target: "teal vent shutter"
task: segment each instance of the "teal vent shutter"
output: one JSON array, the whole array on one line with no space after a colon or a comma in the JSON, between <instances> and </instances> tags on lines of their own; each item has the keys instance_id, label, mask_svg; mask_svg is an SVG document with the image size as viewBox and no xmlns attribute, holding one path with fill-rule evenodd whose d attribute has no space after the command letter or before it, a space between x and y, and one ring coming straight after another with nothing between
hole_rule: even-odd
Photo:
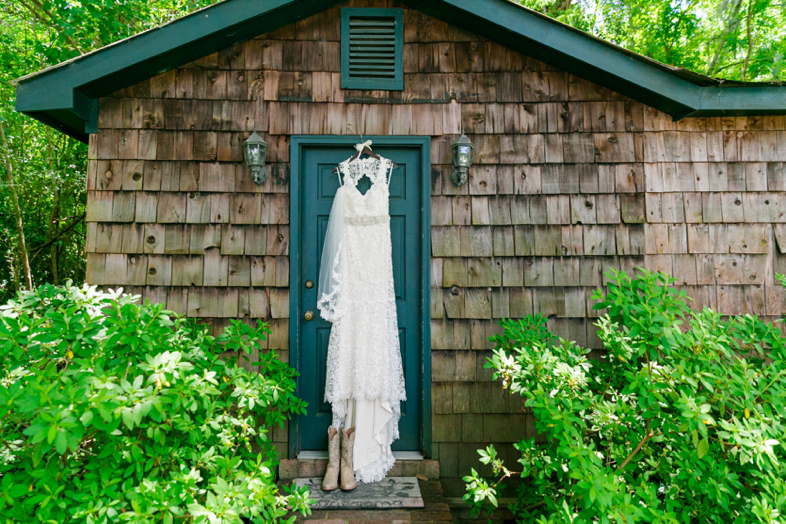
<instances>
[{"instance_id":1,"label":"teal vent shutter","mask_svg":"<svg viewBox=\"0 0 786 524\"><path fill-rule=\"evenodd\" d=\"M347 89L380 90L403 90L403 13L402 9L344 8L341 12L341 70L342 88Z\"/></svg>"}]
</instances>

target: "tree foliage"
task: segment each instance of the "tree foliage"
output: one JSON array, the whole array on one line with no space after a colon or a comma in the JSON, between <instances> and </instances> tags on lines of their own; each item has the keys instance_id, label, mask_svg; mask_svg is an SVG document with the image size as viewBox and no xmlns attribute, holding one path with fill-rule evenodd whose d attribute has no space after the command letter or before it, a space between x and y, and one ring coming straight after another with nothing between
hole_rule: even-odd
<instances>
[{"instance_id":1,"label":"tree foliage","mask_svg":"<svg viewBox=\"0 0 786 524\"><path fill-rule=\"evenodd\" d=\"M543 523L594 522L705 523L781 523L786 506L786 337L774 326L750 315L726 318L711 310L689 311L684 292L675 290L668 277L643 271L634 278L614 271L606 294L596 293L597 307L608 311L597 323L605 351L602 359L588 359L589 350L553 336L544 329L546 321L541 315L502 322L503 334L495 337L496 347L488 364L511 392L522 396L534 417L539 439L526 438L514 445L521 454L518 472L507 468L492 447L480 451L482 463L490 464L501 480L491 485L474 471L464 479L469 490L464 499L478 507L495 504L500 481L518 474L524 479L512 509L520 521Z\"/></svg>"},{"instance_id":2,"label":"tree foliage","mask_svg":"<svg viewBox=\"0 0 786 524\"><path fill-rule=\"evenodd\" d=\"M153 2L141 0L94 0L86 1L62 0L0 0L0 60L3 64L0 74L0 118L9 144L0 151L0 235L7 240L0 251L0 301L5 301L26 285L9 185L6 180L7 166L11 166L17 192L34 284L84 280L85 260L86 146L14 110L15 93L11 81L184 15L216 0L160 0Z\"/></svg>"},{"instance_id":3,"label":"tree foliage","mask_svg":"<svg viewBox=\"0 0 786 524\"><path fill-rule=\"evenodd\" d=\"M304 404L293 395L295 371L271 353L260 355L251 372L243 367L269 331L264 323L255 329L236 321L218 338L211 337L204 326L173 316L160 305L140 305L133 296L86 287L43 285L0 308L0 522L107 522L162 523L183 522L241 523L241 515L260 523L279 522L290 509L306 510L307 495L303 490L281 493L273 480L277 456L268 432L291 414L304 412Z\"/></svg>"},{"instance_id":4,"label":"tree foliage","mask_svg":"<svg viewBox=\"0 0 786 524\"><path fill-rule=\"evenodd\" d=\"M521 4L633 51L668 64L711 76L733 80L756 81L786 81L786 3L780 0L560 0L521 0Z\"/></svg>"}]
</instances>

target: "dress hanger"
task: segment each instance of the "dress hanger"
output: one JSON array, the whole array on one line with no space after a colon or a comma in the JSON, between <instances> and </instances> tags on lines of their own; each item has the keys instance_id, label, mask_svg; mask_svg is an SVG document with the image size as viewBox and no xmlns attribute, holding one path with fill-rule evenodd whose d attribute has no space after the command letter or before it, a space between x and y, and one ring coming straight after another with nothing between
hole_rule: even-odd
<instances>
[{"instance_id":1,"label":"dress hanger","mask_svg":"<svg viewBox=\"0 0 786 524\"><path fill-rule=\"evenodd\" d=\"M371 157L381 160L381 157L372 151L370 147L372 141L370 140L357 145L364 147L360 148L356 146L357 152L348 159L347 162L350 162L360 157L361 155L366 154ZM339 168L337 167L333 169L333 173L339 173ZM391 163L392 168L396 168L399 167L396 163ZM361 138L362 141L362 135Z\"/></svg>"}]
</instances>

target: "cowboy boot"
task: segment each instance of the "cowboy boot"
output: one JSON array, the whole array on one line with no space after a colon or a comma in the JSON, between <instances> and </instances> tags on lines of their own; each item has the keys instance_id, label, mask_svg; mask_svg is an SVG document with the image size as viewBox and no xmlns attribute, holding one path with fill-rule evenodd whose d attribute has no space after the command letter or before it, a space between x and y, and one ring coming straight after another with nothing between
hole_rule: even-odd
<instances>
[{"instance_id":1,"label":"cowboy boot","mask_svg":"<svg viewBox=\"0 0 786 524\"><path fill-rule=\"evenodd\" d=\"M350 491L356 489L356 484L354 476L353 459L353 450L355 435L355 429L354 427L345 432L342 427L341 452L340 479L340 488L344 491Z\"/></svg>"},{"instance_id":2,"label":"cowboy boot","mask_svg":"<svg viewBox=\"0 0 786 524\"><path fill-rule=\"evenodd\" d=\"M332 426L328 428L328 463L325 475L322 482L321 489L324 491L332 491L338 488L338 484L340 461L340 433Z\"/></svg>"}]
</instances>

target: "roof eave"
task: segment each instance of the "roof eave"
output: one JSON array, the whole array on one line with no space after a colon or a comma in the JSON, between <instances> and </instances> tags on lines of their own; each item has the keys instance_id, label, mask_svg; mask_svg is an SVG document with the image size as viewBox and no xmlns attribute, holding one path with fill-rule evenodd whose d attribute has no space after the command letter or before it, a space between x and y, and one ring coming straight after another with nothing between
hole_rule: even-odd
<instances>
[{"instance_id":1,"label":"roof eave","mask_svg":"<svg viewBox=\"0 0 786 524\"><path fill-rule=\"evenodd\" d=\"M94 131L94 124L85 111L83 99L90 99L94 105L98 98L151 77L309 16L337 4L340 0L234 0L211 6L182 18L33 74L16 79L17 96L16 109L83 141L87 141L87 134Z\"/></svg>"},{"instance_id":2,"label":"roof eave","mask_svg":"<svg viewBox=\"0 0 786 524\"><path fill-rule=\"evenodd\" d=\"M676 120L688 116L786 114L786 88L780 86L708 85L713 79L687 74L676 68L639 56L508 1L500 0L403 0L414 8L480 35L669 114ZM17 79L17 109L84 141L89 133L95 132L96 101L100 97L259 35L310 16L337 4L342 0L228 0L167 24L42 71Z\"/></svg>"},{"instance_id":3,"label":"roof eave","mask_svg":"<svg viewBox=\"0 0 786 524\"><path fill-rule=\"evenodd\" d=\"M51 89L43 94L37 86L32 87L24 83L20 83L17 87L17 94L15 104L15 109L83 142L87 142L89 133L96 132L98 112L98 106L97 99L91 98L74 89Z\"/></svg>"},{"instance_id":4,"label":"roof eave","mask_svg":"<svg viewBox=\"0 0 786 524\"><path fill-rule=\"evenodd\" d=\"M673 116L683 115L695 109L699 99L698 86L676 75L622 53L614 47L603 43L582 33L524 9L510 2L494 2L487 6L480 7L477 0L443 0L425 3L414 0L403 0L418 9L517 50L545 63L652 106Z\"/></svg>"},{"instance_id":5,"label":"roof eave","mask_svg":"<svg viewBox=\"0 0 786 524\"><path fill-rule=\"evenodd\" d=\"M755 87L743 86L728 86L724 87L700 87L700 100L693 116L739 116L768 114L773 115L781 115L786 114L786 86L759 86Z\"/></svg>"},{"instance_id":6,"label":"roof eave","mask_svg":"<svg viewBox=\"0 0 786 524\"><path fill-rule=\"evenodd\" d=\"M437 2L422 3L416 0L403 0L418 9L524 53L543 62L646 104L670 115L676 120L688 117L738 115L786 114L786 85L747 85L737 82L726 86L722 81L669 66L644 57L635 57L629 52L511 2L496 2L480 7L478 0L441 0Z\"/></svg>"}]
</instances>

